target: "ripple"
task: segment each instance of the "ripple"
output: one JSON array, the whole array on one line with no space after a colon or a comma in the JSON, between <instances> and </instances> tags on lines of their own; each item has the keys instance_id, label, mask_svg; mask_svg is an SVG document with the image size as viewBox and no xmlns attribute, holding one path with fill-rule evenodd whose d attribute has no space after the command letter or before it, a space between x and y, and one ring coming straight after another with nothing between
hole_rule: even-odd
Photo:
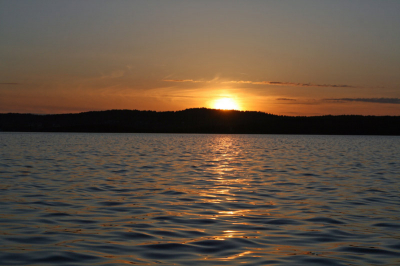
<instances>
[{"instance_id":1,"label":"ripple","mask_svg":"<svg viewBox=\"0 0 400 266\"><path fill-rule=\"evenodd\" d=\"M27 237L20 236L16 237L5 237L4 239L10 242L20 243L27 244L45 244L54 243L55 241L54 239L47 237L40 236L32 237Z\"/></svg>"},{"instance_id":2,"label":"ripple","mask_svg":"<svg viewBox=\"0 0 400 266\"><path fill-rule=\"evenodd\" d=\"M272 219L264 222L264 223L274 225L297 225L302 224L301 222L293 219Z\"/></svg>"},{"instance_id":3,"label":"ripple","mask_svg":"<svg viewBox=\"0 0 400 266\"><path fill-rule=\"evenodd\" d=\"M396 224L394 223L379 223L373 224L373 226L382 227L390 229L400 229L400 222Z\"/></svg>"},{"instance_id":4,"label":"ripple","mask_svg":"<svg viewBox=\"0 0 400 266\"><path fill-rule=\"evenodd\" d=\"M381 255L399 257L400 255L400 253L377 248L372 248L354 247L343 247L339 249L341 252L345 252L361 254L368 254Z\"/></svg>"},{"instance_id":5,"label":"ripple","mask_svg":"<svg viewBox=\"0 0 400 266\"><path fill-rule=\"evenodd\" d=\"M346 224L343 222L332 218L322 217L315 217L313 218L307 219L306 221L317 223L328 224Z\"/></svg>"},{"instance_id":6,"label":"ripple","mask_svg":"<svg viewBox=\"0 0 400 266\"><path fill-rule=\"evenodd\" d=\"M114 233L123 240L128 240L132 239L137 240L149 239L153 239L155 238L154 236L142 233L134 232L116 232L118 233Z\"/></svg>"},{"instance_id":7,"label":"ripple","mask_svg":"<svg viewBox=\"0 0 400 266\"><path fill-rule=\"evenodd\" d=\"M240 247L238 244L233 241L229 240L205 240L201 241L195 242L190 243L195 246L197 246L196 251L196 252L203 253L217 253L222 251L226 251L232 249L236 249Z\"/></svg>"}]
</instances>

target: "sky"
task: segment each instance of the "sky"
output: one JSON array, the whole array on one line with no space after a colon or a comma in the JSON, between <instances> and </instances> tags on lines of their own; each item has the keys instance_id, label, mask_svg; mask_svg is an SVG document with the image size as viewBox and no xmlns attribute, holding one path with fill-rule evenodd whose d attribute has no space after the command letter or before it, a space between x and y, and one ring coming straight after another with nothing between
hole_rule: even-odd
<instances>
[{"instance_id":1,"label":"sky","mask_svg":"<svg viewBox=\"0 0 400 266\"><path fill-rule=\"evenodd\" d=\"M259 111L281 115L303 116L352 114L371 115L400 115L400 1L396 0L283 0L279 1L193 0L125 1L79 0L58 1L50 0L0 0L0 113L16 112L45 114L56 113L72 113L96 110L125 109L175 111L199 107L216 108L218 102L224 99L235 103L235 108L241 110Z\"/></svg>"}]
</instances>

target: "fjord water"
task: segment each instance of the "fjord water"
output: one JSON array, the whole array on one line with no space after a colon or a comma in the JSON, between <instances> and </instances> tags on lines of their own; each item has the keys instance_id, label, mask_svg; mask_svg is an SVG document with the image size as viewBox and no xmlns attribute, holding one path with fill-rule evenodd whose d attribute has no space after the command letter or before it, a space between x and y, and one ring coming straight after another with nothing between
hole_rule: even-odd
<instances>
[{"instance_id":1,"label":"fjord water","mask_svg":"<svg viewBox=\"0 0 400 266\"><path fill-rule=\"evenodd\" d=\"M149 265L400 265L400 137L380 136L318 136L260 135L113 134L33 133L4 133L0 134L0 265L119 265L124 264Z\"/></svg>"}]
</instances>

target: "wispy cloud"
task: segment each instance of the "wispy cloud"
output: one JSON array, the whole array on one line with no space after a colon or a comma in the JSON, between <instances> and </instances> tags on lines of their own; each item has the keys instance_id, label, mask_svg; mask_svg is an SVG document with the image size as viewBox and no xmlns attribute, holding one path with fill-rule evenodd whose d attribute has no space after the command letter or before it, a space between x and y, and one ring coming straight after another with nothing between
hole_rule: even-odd
<instances>
[{"instance_id":1,"label":"wispy cloud","mask_svg":"<svg viewBox=\"0 0 400 266\"><path fill-rule=\"evenodd\" d=\"M400 98L336 98L314 99L304 99L282 98L276 98L277 101L283 101L287 103L288 104L292 103L295 104L304 104L308 105L311 104L315 105L316 104L337 103L342 103L343 104L353 102L373 103L388 104L400 104Z\"/></svg>"},{"instance_id":2,"label":"wispy cloud","mask_svg":"<svg viewBox=\"0 0 400 266\"><path fill-rule=\"evenodd\" d=\"M285 86L306 87L325 87L344 88L356 88L356 86L339 84L325 84L305 83L296 83L290 82L270 81L254 81L241 80L237 81L227 81L222 83L240 84L244 84L265 85Z\"/></svg>"},{"instance_id":3,"label":"wispy cloud","mask_svg":"<svg viewBox=\"0 0 400 266\"><path fill-rule=\"evenodd\" d=\"M160 96L164 98L187 98L196 99L203 98L207 98L207 97L191 96L179 95L167 94L163 94L165 95L160 95L155 97L161 97ZM155 96L148 96L150 97L154 97Z\"/></svg>"},{"instance_id":4,"label":"wispy cloud","mask_svg":"<svg viewBox=\"0 0 400 266\"><path fill-rule=\"evenodd\" d=\"M162 81L169 82L181 82L200 83L204 82L205 83L214 82L212 83L233 84L245 84L260 85L279 86L283 86L304 87L321 87L342 88L357 88L356 86L341 84L327 84L305 83L295 83L291 82L271 81L260 81L240 80L222 81L218 81L218 79L216 79L209 81L202 80L184 79L165 79Z\"/></svg>"},{"instance_id":5,"label":"wispy cloud","mask_svg":"<svg viewBox=\"0 0 400 266\"><path fill-rule=\"evenodd\" d=\"M324 101L344 102L362 102L373 103L392 104L400 104L400 98L330 98L328 99L324 99Z\"/></svg>"},{"instance_id":6,"label":"wispy cloud","mask_svg":"<svg viewBox=\"0 0 400 266\"><path fill-rule=\"evenodd\" d=\"M165 79L161 81L172 82L189 82L193 83L208 82L206 81L199 80L187 79Z\"/></svg>"}]
</instances>

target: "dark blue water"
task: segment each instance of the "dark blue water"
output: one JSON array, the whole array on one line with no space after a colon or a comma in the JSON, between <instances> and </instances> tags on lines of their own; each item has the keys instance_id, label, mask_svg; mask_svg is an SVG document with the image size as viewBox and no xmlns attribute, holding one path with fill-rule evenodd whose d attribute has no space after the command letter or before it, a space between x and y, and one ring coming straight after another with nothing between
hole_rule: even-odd
<instances>
[{"instance_id":1,"label":"dark blue water","mask_svg":"<svg viewBox=\"0 0 400 266\"><path fill-rule=\"evenodd\" d=\"M133 134L96 134L0 133L0 265L9 265L203 265L400 265L400 137L356 136L205 135Z\"/></svg>"}]
</instances>

